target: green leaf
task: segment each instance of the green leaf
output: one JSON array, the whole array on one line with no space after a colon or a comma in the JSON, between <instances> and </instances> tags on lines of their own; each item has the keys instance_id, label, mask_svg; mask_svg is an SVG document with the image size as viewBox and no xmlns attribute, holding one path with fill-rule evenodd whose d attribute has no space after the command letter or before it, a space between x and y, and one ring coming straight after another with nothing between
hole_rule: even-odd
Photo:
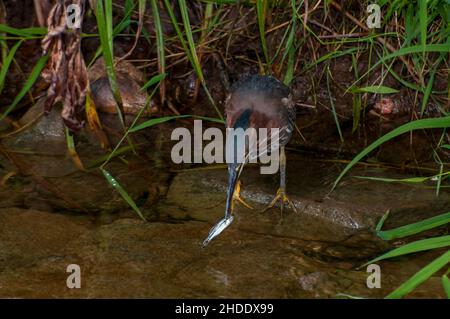
<instances>
[{"instance_id":1,"label":"green leaf","mask_svg":"<svg viewBox=\"0 0 450 319\"><path fill-rule=\"evenodd\" d=\"M450 280L447 275L443 275L442 278L442 283L448 299L450 299Z\"/></svg>"},{"instance_id":2,"label":"green leaf","mask_svg":"<svg viewBox=\"0 0 450 319\"><path fill-rule=\"evenodd\" d=\"M450 250L449 250L439 257L423 268L414 275L394 291L385 297L388 299L394 299L403 297L425 281L432 275L450 262Z\"/></svg>"},{"instance_id":3,"label":"green leaf","mask_svg":"<svg viewBox=\"0 0 450 319\"><path fill-rule=\"evenodd\" d=\"M364 74L364 75L359 78L357 82L359 81L372 72L382 63L393 58L406 55L415 53L432 52L439 52L446 53L450 52L450 44L446 43L447 44L431 44L425 45L425 48L421 45L405 47L398 50L390 54L388 54L379 59L377 63L373 64Z\"/></svg>"},{"instance_id":4,"label":"green leaf","mask_svg":"<svg viewBox=\"0 0 450 319\"><path fill-rule=\"evenodd\" d=\"M102 168L100 168L103 174L108 182L115 190L119 192L119 193L123 198L132 208L138 215L142 220L146 221L146 220L142 213L134 201L126 191L120 184L109 172Z\"/></svg>"},{"instance_id":5,"label":"green leaf","mask_svg":"<svg viewBox=\"0 0 450 319\"><path fill-rule=\"evenodd\" d=\"M331 73L328 64L327 69L327 76L326 78L327 90L329 97L330 104L332 109L332 112L335 123L340 139L342 143L344 142L344 138L343 137L342 132L339 121L338 116L333 98L331 91L330 82Z\"/></svg>"},{"instance_id":6,"label":"green leaf","mask_svg":"<svg viewBox=\"0 0 450 319\"><path fill-rule=\"evenodd\" d=\"M424 96L422 100L421 113L421 115L423 115L433 87L436 70L437 69L433 69L433 71L432 71L428 82L424 92Z\"/></svg>"},{"instance_id":7,"label":"green leaf","mask_svg":"<svg viewBox=\"0 0 450 319\"><path fill-rule=\"evenodd\" d=\"M350 90L354 93L367 93L386 94L391 94L399 92L398 90L388 87L379 85L381 86L369 86L358 88L357 88Z\"/></svg>"},{"instance_id":8,"label":"green leaf","mask_svg":"<svg viewBox=\"0 0 450 319\"><path fill-rule=\"evenodd\" d=\"M450 212L443 214L414 223L399 227L391 230L383 231L377 231L377 235L384 240L389 240L406 237L412 235L434 228L450 223Z\"/></svg>"},{"instance_id":9,"label":"green leaf","mask_svg":"<svg viewBox=\"0 0 450 319\"><path fill-rule=\"evenodd\" d=\"M179 6L186 35L187 39L187 45L190 52L188 56L197 76L202 84L204 90L210 102L214 108L221 120L223 117L217 106L214 101L206 85L200 62L197 54L196 47L193 36L190 22L188 9L185 0L178 0ZM176 20L171 17L173 24L177 24ZM170 7L170 3L165 6L168 8Z\"/></svg>"},{"instance_id":10,"label":"green leaf","mask_svg":"<svg viewBox=\"0 0 450 319\"><path fill-rule=\"evenodd\" d=\"M154 85L158 83L166 77L166 76L165 72L164 74L159 74L153 77L145 84L144 85L141 89L143 91Z\"/></svg>"},{"instance_id":11,"label":"green leaf","mask_svg":"<svg viewBox=\"0 0 450 319\"><path fill-rule=\"evenodd\" d=\"M14 35L25 38L25 39L37 37L35 36L42 36L46 35L48 29L44 28L35 27L33 28L26 28L20 29L12 27L2 24L0 24L0 33L6 33Z\"/></svg>"},{"instance_id":12,"label":"green leaf","mask_svg":"<svg viewBox=\"0 0 450 319\"><path fill-rule=\"evenodd\" d=\"M4 86L4 84L7 72L8 72L10 65L14 58L16 52L22 43L22 41L18 41L11 49L7 56L6 57L2 62L2 67L0 73L0 96Z\"/></svg>"},{"instance_id":13,"label":"green leaf","mask_svg":"<svg viewBox=\"0 0 450 319\"><path fill-rule=\"evenodd\" d=\"M193 118L205 120L217 123L223 123L225 122L221 119L205 117L190 115L180 115L178 116L170 116L152 119L146 121L130 129L129 132L135 132L155 125L170 121L175 119L186 118Z\"/></svg>"},{"instance_id":14,"label":"green leaf","mask_svg":"<svg viewBox=\"0 0 450 319\"><path fill-rule=\"evenodd\" d=\"M385 221L388 217L390 212L389 213L389 209L382 217L376 226L375 230L377 231L377 232L381 230L382 227L385 222Z\"/></svg>"},{"instance_id":15,"label":"green leaf","mask_svg":"<svg viewBox=\"0 0 450 319\"><path fill-rule=\"evenodd\" d=\"M363 267L381 260L418 252L423 251L444 247L450 246L450 235L446 235L448 236L443 236L432 238L415 241L394 249L378 257L373 259L361 266Z\"/></svg>"},{"instance_id":16,"label":"green leaf","mask_svg":"<svg viewBox=\"0 0 450 319\"><path fill-rule=\"evenodd\" d=\"M426 119L422 119L410 122L403 125L386 134L375 141L367 147L356 156L352 160L344 169L333 184L331 191L333 191L346 173L357 163L375 149L384 143L404 133L420 129L443 128L450 127L450 116L446 116L448 117Z\"/></svg>"},{"instance_id":17,"label":"green leaf","mask_svg":"<svg viewBox=\"0 0 450 319\"><path fill-rule=\"evenodd\" d=\"M17 105L22 99L30 90L40 75L47 62L48 58L48 54L40 58L34 67L27 80L17 96L16 96L11 105L10 104L0 117L0 121L4 119Z\"/></svg>"},{"instance_id":18,"label":"green leaf","mask_svg":"<svg viewBox=\"0 0 450 319\"><path fill-rule=\"evenodd\" d=\"M165 50L164 41L164 35L159 12L158 5L156 0L151 0L151 6L156 35L157 50L158 62L158 70L160 74L165 74L166 66ZM165 104L164 103L165 97L165 87L164 82L160 82L160 87L161 103Z\"/></svg>"},{"instance_id":19,"label":"green leaf","mask_svg":"<svg viewBox=\"0 0 450 319\"><path fill-rule=\"evenodd\" d=\"M268 67L270 70L270 58L269 58L267 46L265 32L266 15L267 7L267 0L256 0L257 17L260 36L263 53Z\"/></svg>"},{"instance_id":20,"label":"green leaf","mask_svg":"<svg viewBox=\"0 0 450 319\"><path fill-rule=\"evenodd\" d=\"M428 26L427 19L427 0L419 0L419 14L420 34L420 42L422 47L422 51L424 55L425 53L426 42L427 36L427 24Z\"/></svg>"},{"instance_id":21,"label":"green leaf","mask_svg":"<svg viewBox=\"0 0 450 319\"><path fill-rule=\"evenodd\" d=\"M100 43L102 51L109 82L113 95L117 103L117 112L122 126L125 131L126 127L123 115L122 99L116 77L114 65L113 48L113 37L114 39L112 20L112 5L111 0L98 0L96 3L96 10L95 12L100 39Z\"/></svg>"}]
</instances>

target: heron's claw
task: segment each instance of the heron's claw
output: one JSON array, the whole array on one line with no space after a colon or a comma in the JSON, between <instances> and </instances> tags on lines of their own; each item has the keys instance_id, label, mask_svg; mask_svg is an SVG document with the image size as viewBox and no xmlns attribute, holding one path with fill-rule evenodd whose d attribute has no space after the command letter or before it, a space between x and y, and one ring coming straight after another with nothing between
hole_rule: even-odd
<instances>
[{"instance_id":1,"label":"heron's claw","mask_svg":"<svg viewBox=\"0 0 450 319\"><path fill-rule=\"evenodd\" d=\"M286 193L284 189L280 188L280 190L279 188L275 197L271 202L263 211L264 212L273 207L274 207L275 203L279 200L281 201L281 211L282 213L284 209L284 205L287 203L297 214L297 210L295 206L291 200L289 198Z\"/></svg>"},{"instance_id":2,"label":"heron's claw","mask_svg":"<svg viewBox=\"0 0 450 319\"><path fill-rule=\"evenodd\" d=\"M235 190L233 194L233 201L232 205L234 206L234 202L235 200L239 202L249 209L253 209L253 207L248 204L244 201L240 195L241 185L241 181L239 180L236 185ZM234 207L232 207L232 212L234 209Z\"/></svg>"}]
</instances>

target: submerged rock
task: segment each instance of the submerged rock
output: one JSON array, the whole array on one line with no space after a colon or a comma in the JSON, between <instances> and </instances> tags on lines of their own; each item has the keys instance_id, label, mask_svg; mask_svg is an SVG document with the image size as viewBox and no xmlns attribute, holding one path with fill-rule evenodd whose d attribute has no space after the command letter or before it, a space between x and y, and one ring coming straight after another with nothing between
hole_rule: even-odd
<instances>
[{"instance_id":1,"label":"submerged rock","mask_svg":"<svg viewBox=\"0 0 450 319\"><path fill-rule=\"evenodd\" d=\"M438 199L433 189L414 188L404 185L371 182L360 180L348 180L329 195L331 185L339 171L328 163L293 155L288 156L287 183L287 191L290 198L294 203L299 213L295 213L289 209L281 216L279 209L273 209L261 214L261 210L271 201L279 185L278 175L261 175L259 169L246 167L242 175L243 186L241 194L255 209L251 210L238 203L234 223L220 236L212 242L227 242L227 232L237 231L268 236L301 240L303 248L313 254L341 259L352 258L363 258L374 255L390 247L376 235L374 229L381 217L389 210L390 214L386 227L395 227L420 220L446 211L446 205L450 200L449 193L443 192ZM223 216L227 181L226 169L196 169L178 174L170 186L166 201L160 204L161 208L170 218L205 221L213 225ZM377 174L383 175L382 171L367 172L357 168L353 173L358 175ZM207 237L206 232L198 237Z\"/></svg>"},{"instance_id":2,"label":"submerged rock","mask_svg":"<svg viewBox=\"0 0 450 319\"><path fill-rule=\"evenodd\" d=\"M341 293L364 297L378 298L386 295L420 268L426 260L421 256L414 256L406 261L382 262L382 289L368 289L366 285L367 274L364 269L358 271L342 268L339 263L320 261L304 253L301 240L231 230L219 241L205 249L200 246L199 234L208 232L209 224L195 221L175 223L146 223L129 217L102 224L92 221L84 216L72 216L16 208L0 210L0 298L262 298L336 298ZM409 297L445 297L438 277L433 277L415 291ZM67 267L72 264L80 265L81 274L81 289L68 289L66 283L68 275Z\"/></svg>"}]
</instances>

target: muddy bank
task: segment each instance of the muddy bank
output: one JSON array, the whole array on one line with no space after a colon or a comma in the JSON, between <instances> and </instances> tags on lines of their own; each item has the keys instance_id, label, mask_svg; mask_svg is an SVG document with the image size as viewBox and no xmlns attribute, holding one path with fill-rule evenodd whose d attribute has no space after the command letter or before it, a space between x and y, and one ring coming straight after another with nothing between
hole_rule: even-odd
<instances>
[{"instance_id":1,"label":"muddy bank","mask_svg":"<svg viewBox=\"0 0 450 319\"><path fill-rule=\"evenodd\" d=\"M363 75L379 58L375 55L372 60L366 49L362 50L354 66L350 55L337 56L324 62L315 64L320 58L337 49L333 45L316 43L317 39L299 29L296 36L301 44L296 61L291 85L298 108L299 115L297 125L302 135L295 135L290 146L300 151L322 152L348 159L377 138L396 127L413 119L419 118L423 95L403 87L390 73L376 67L358 86L372 85L382 78L382 85L397 89L398 93L388 95L374 94L358 94L361 99L360 112L354 113L356 95L347 90L358 80L356 74ZM223 101L226 95L227 82L234 82L246 73L257 73L261 71L260 59L263 55L256 20L255 8L245 2L241 5L221 6L226 13L223 29L217 30L217 36L208 40L208 49L202 52L200 60L206 83L219 109L223 112ZM166 102L162 104L157 93L151 111L154 117L172 115L176 112L217 117L217 115L200 86L189 62L181 51L165 9L161 8L164 36L174 36L165 42L167 49L174 54L167 57ZM428 131L400 137L384 145L371 155L375 159L384 162L407 165L412 164L432 163L433 148L441 139L441 131ZM0 107L5 109L18 93L37 59L41 50L38 40L25 42L19 49L15 57L22 69L13 64L8 73ZM338 28L344 20L346 11L357 16L366 10L357 3L343 4L343 10L337 10L335 5L329 8L329 18L323 16L323 10L315 10L311 14L309 28L317 34L322 34L327 40L333 30L316 22L328 18ZM142 37L129 59L143 73L146 80L158 72L156 45ZM5 1L6 10L5 19L8 25L19 28L35 26L37 22L34 12L33 0L26 0L20 8L12 1ZM440 95L435 95L440 104L431 98L425 107L424 117L442 116L448 106ZM116 37L114 44L115 56L120 57L130 50L134 41L134 36ZM83 38L83 54L87 64L91 63L99 43L96 37ZM276 28L266 35L270 55L274 55L286 29ZM270 9L274 19L267 21L267 26L283 23L290 6L282 3ZM140 102L145 101L145 96L141 96L137 86L129 83L119 75L119 80L124 83L122 90L124 97L137 95ZM35 102L23 99L11 115L11 120L18 120ZM432 92L441 92L447 89L447 77L437 72ZM85 14L84 25L86 33L98 33L94 14ZM156 34L151 10L148 6L144 26L152 40ZM282 80L287 67L276 58L269 72ZM116 1L113 6L114 23L118 24L123 17L124 1ZM190 20L193 26L201 23L203 6L190 11ZM377 103L384 98L389 98L394 106L392 113L377 109ZM410 77L402 61L396 61L392 66L392 70L401 76ZM35 99L43 94L46 88L39 81L31 92ZM335 110L344 141L340 140L334 115ZM354 116L359 117L359 126L354 127ZM199 35L194 33L195 40L200 41ZM133 12L132 17L137 20L137 12ZM98 84L91 78L94 89ZM360 37L368 35L363 29ZM178 10L175 10L176 18L180 18ZM338 50L342 50L352 44L347 44ZM448 156L443 149L442 156ZM9 48L14 44L8 41ZM329 82L326 75L329 69Z\"/></svg>"}]
</instances>

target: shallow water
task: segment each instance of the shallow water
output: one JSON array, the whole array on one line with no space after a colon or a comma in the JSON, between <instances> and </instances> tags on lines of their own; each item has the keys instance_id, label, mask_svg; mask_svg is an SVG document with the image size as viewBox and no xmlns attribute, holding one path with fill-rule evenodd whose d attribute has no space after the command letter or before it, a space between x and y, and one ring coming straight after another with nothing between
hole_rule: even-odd
<instances>
[{"instance_id":1,"label":"shallow water","mask_svg":"<svg viewBox=\"0 0 450 319\"><path fill-rule=\"evenodd\" d=\"M288 193L299 212L287 209L282 216L277 208L261 213L275 194L278 183L278 175L260 175L257 167L246 167L242 176L242 194L254 210L238 205L233 224L205 248L201 245L211 228L223 215L225 203L226 171L224 167L205 166L192 168L174 166L167 157L171 146L167 139L170 125L147 131L153 138L140 137L149 143L138 156L126 155L128 166L117 160L106 167L139 204L149 222L142 222L114 190L110 188L98 170L87 173L76 170L66 152L63 134L47 136L42 128L57 123L50 118L45 118L32 129L4 141L4 146L27 164L29 174L12 176L0 190L0 298L75 297L160 297L339 298L341 294L374 298L383 297L441 253L427 252L381 262L381 289L369 289L366 284L369 273L356 267L403 242L384 242L374 234L374 227L384 213L390 209L390 216L385 227L392 228L445 212L450 198L445 190L437 199L434 189L379 183L348 177L335 192L329 194L330 186L343 166L311 154L288 153ZM89 134L80 134L77 147L83 161L88 164L103 154ZM445 297L438 274L416 289L409 297ZM402 177L408 176L388 169L357 167L351 175ZM70 263L81 266L81 289L67 289L67 267ZM2 157L1 176L16 168ZM435 235L449 231L441 228L423 235ZM77 208L61 198L61 194L77 203ZM53 188L47 189L40 178L51 184Z\"/></svg>"}]
</instances>

